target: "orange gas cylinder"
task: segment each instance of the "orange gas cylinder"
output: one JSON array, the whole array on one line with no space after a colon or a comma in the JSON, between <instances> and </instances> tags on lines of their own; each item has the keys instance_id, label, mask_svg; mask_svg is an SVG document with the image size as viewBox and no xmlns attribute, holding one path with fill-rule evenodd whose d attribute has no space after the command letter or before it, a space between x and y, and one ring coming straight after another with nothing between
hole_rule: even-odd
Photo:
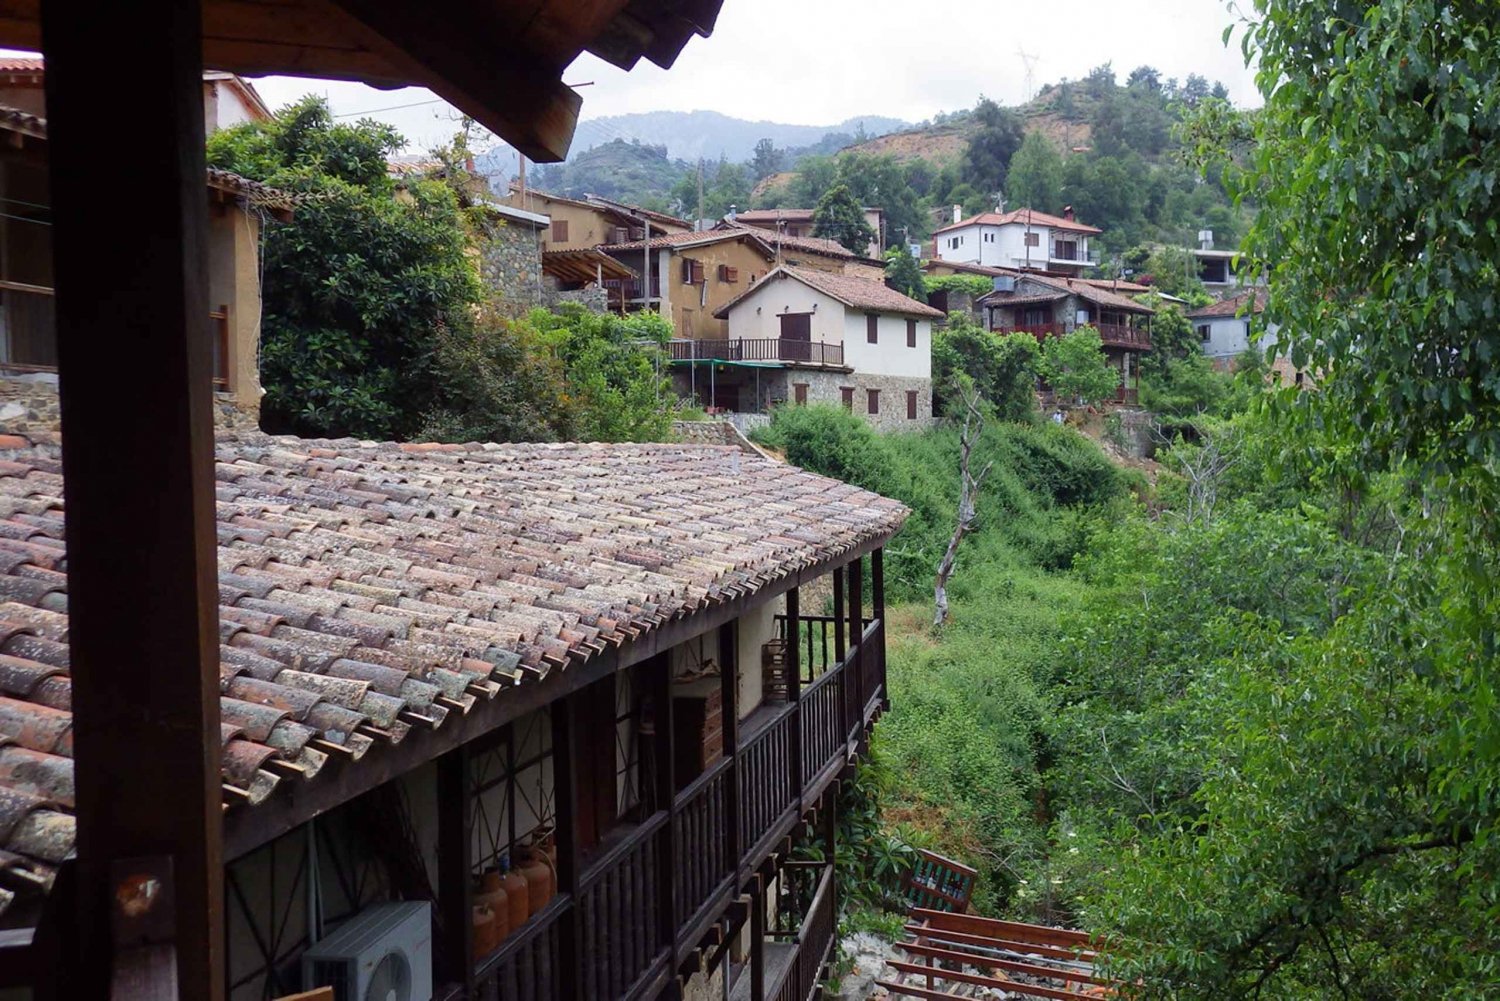
<instances>
[{"instance_id":1,"label":"orange gas cylinder","mask_svg":"<svg viewBox=\"0 0 1500 1001\"><path fill-rule=\"evenodd\" d=\"M477 903L472 909L472 940L473 956L476 961L484 958L498 946L499 940L495 933L496 924L495 915L489 906Z\"/></svg>"},{"instance_id":2,"label":"orange gas cylinder","mask_svg":"<svg viewBox=\"0 0 1500 1001\"><path fill-rule=\"evenodd\" d=\"M513 931L526 921L530 915L528 884L526 878L515 869L510 869L502 875L501 885L507 896L509 929Z\"/></svg>"},{"instance_id":3,"label":"orange gas cylinder","mask_svg":"<svg viewBox=\"0 0 1500 1001\"><path fill-rule=\"evenodd\" d=\"M551 865L541 852L533 849L525 852L520 858L520 872L525 879L528 887L529 913L534 914L550 901L555 891L555 880Z\"/></svg>"},{"instance_id":4,"label":"orange gas cylinder","mask_svg":"<svg viewBox=\"0 0 1500 1001\"><path fill-rule=\"evenodd\" d=\"M490 870L483 875L479 892L474 899L476 907L486 907L492 912L493 920L491 931L493 940L490 948L485 954L494 949L507 936L513 925L510 919L508 896L502 885L502 876L497 870Z\"/></svg>"}]
</instances>

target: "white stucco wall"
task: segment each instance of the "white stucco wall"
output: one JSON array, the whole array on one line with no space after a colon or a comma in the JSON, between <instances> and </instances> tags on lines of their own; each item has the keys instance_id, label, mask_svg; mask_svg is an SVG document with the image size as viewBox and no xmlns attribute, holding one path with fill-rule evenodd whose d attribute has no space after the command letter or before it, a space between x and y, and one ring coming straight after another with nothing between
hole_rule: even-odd
<instances>
[{"instance_id":1,"label":"white stucco wall","mask_svg":"<svg viewBox=\"0 0 1500 1001\"><path fill-rule=\"evenodd\" d=\"M931 323L927 320L917 320L916 347L907 347L907 317L883 313L878 320L876 345L868 343L866 312L848 311L845 317L845 362L858 373L919 378L931 378Z\"/></svg>"},{"instance_id":2,"label":"white stucco wall","mask_svg":"<svg viewBox=\"0 0 1500 1001\"><path fill-rule=\"evenodd\" d=\"M1086 234L1067 231L1055 231L1049 226L1033 225L1029 229L1036 237L1036 246L1028 248L1024 240L1029 228L1022 224L1011 223L1003 226L973 225L939 234L936 238L938 259L994 267L1020 267L1047 268L1055 240L1074 240L1078 245L1079 263L1086 264L1088 259L1088 238ZM951 245L955 237L960 242L956 248Z\"/></svg>"},{"instance_id":3,"label":"white stucco wall","mask_svg":"<svg viewBox=\"0 0 1500 1001\"><path fill-rule=\"evenodd\" d=\"M916 347L907 347L905 316L884 313L879 320L877 344L868 344L866 312L846 308L843 303L792 278L778 278L757 289L730 310L728 321L730 338L775 338L780 336L780 317L787 313L811 313L811 340L826 343L843 342L845 363L857 373L920 378L931 378L931 322L918 319Z\"/></svg>"},{"instance_id":4,"label":"white stucco wall","mask_svg":"<svg viewBox=\"0 0 1500 1001\"><path fill-rule=\"evenodd\" d=\"M1209 329L1209 339L1200 341L1203 351L1208 357L1218 359L1231 359L1239 356L1251 346L1249 333L1252 321L1247 317L1193 318L1194 329L1197 333L1205 324ZM1277 325L1269 324L1261 335L1257 346L1263 350L1276 344Z\"/></svg>"},{"instance_id":5,"label":"white stucco wall","mask_svg":"<svg viewBox=\"0 0 1500 1001\"><path fill-rule=\"evenodd\" d=\"M811 313L811 340L833 344L845 339L845 308L841 302L792 278L782 277L758 285L754 292L732 308L729 314L729 337L734 338L776 338L780 336L780 316L787 313Z\"/></svg>"}]
</instances>

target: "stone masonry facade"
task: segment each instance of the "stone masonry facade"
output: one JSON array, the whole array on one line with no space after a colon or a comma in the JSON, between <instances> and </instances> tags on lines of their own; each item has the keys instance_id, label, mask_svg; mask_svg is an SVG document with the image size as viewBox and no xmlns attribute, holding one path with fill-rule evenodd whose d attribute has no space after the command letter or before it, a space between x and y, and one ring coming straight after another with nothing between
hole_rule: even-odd
<instances>
[{"instance_id":1,"label":"stone masonry facade","mask_svg":"<svg viewBox=\"0 0 1500 1001\"><path fill-rule=\"evenodd\" d=\"M542 274L540 235L531 226L509 222L502 219L491 219L484 222L480 242L480 273L484 285L498 293L506 311L518 316L543 303L546 292Z\"/></svg>"},{"instance_id":2,"label":"stone masonry facade","mask_svg":"<svg viewBox=\"0 0 1500 1001\"><path fill-rule=\"evenodd\" d=\"M0 433L33 437L60 433L60 410L57 376L51 372L27 375L0 375ZM230 393L215 393L213 400L214 423L217 429L238 431L257 430L259 426L259 401L247 404Z\"/></svg>"},{"instance_id":3,"label":"stone masonry facade","mask_svg":"<svg viewBox=\"0 0 1500 1001\"><path fill-rule=\"evenodd\" d=\"M931 380L926 378L874 375L869 374L795 370L786 372L785 400L795 399L795 386L800 383L807 384L807 402L842 405L845 387L853 387L852 411L881 432L923 431L933 425ZM907 392L916 392L916 415L914 419L908 417ZM869 390L878 391L879 414L869 413Z\"/></svg>"}]
</instances>

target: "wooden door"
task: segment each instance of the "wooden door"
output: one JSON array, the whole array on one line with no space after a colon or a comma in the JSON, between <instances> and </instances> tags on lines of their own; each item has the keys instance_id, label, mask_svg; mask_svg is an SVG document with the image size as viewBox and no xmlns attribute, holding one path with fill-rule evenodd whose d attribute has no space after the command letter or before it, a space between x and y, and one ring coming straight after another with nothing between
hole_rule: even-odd
<instances>
[{"instance_id":1,"label":"wooden door","mask_svg":"<svg viewBox=\"0 0 1500 1001\"><path fill-rule=\"evenodd\" d=\"M811 313L788 313L780 316L780 346L779 359L786 361L807 361L811 359Z\"/></svg>"}]
</instances>

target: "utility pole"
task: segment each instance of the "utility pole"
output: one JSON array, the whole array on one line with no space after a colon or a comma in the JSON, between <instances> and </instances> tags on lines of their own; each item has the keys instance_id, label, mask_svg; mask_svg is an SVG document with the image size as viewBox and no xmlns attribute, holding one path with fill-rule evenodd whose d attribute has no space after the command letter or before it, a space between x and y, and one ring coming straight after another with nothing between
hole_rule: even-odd
<instances>
[{"instance_id":1,"label":"utility pole","mask_svg":"<svg viewBox=\"0 0 1500 1001\"><path fill-rule=\"evenodd\" d=\"M526 156L518 151L519 175L519 191L522 205L524 208L526 195L526 164L527 160Z\"/></svg>"},{"instance_id":2,"label":"utility pole","mask_svg":"<svg viewBox=\"0 0 1500 1001\"><path fill-rule=\"evenodd\" d=\"M650 221L648 216L645 221L643 252L643 285L642 294L644 310L651 311L651 248L650 244L651 236Z\"/></svg>"},{"instance_id":3,"label":"utility pole","mask_svg":"<svg viewBox=\"0 0 1500 1001\"><path fill-rule=\"evenodd\" d=\"M697 179L697 213L695 221L695 231L705 217L704 191L703 170L703 161L701 157L698 162Z\"/></svg>"},{"instance_id":4,"label":"utility pole","mask_svg":"<svg viewBox=\"0 0 1500 1001\"><path fill-rule=\"evenodd\" d=\"M1035 95L1035 71L1039 56L1027 53L1023 46L1017 45L1017 54L1021 59L1025 67L1025 87L1026 99L1029 103Z\"/></svg>"}]
</instances>

